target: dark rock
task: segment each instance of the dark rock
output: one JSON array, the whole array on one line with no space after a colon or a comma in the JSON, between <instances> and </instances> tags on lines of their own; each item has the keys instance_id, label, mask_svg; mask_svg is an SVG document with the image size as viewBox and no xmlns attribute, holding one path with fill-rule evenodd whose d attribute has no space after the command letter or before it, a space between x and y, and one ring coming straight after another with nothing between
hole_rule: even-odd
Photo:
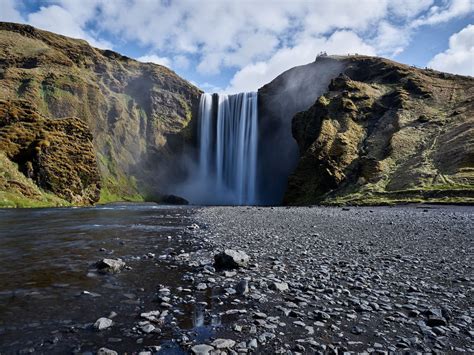
<instances>
[{"instance_id":1,"label":"dark rock","mask_svg":"<svg viewBox=\"0 0 474 355\"><path fill-rule=\"evenodd\" d=\"M173 205L187 205L190 203L187 200L179 196L173 195L169 194L171 195L166 195L161 198L160 201L161 203Z\"/></svg>"},{"instance_id":2,"label":"dark rock","mask_svg":"<svg viewBox=\"0 0 474 355\"><path fill-rule=\"evenodd\" d=\"M222 252L214 256L214 261L215 259L214 265L218 270L227 269L234 269L248 266L249 260L249 256L245 252L231 249L227 249Z\"/></svg>"},{"instance_id":3,"label":"dark rock","mask_svg":"<svg viewBox=\"0 0 474 355\"><path fill-rule=\"evenodd\" d=\"M442 326L446 326L447 324L446 320L444 318L437 316L430 316L426 322L426 324L430 327Z\"/></svg>"}]
</instances>

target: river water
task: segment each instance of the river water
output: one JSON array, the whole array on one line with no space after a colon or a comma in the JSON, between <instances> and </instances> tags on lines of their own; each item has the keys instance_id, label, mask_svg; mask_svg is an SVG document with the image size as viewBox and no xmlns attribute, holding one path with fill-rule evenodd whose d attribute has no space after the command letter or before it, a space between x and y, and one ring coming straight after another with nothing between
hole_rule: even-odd
<instances>
[{"instance_id":1,"label":"river water","mask_svg":"<svg viewBox=\"0 0 474 355\"><path fill-rule=\"evenodd\" d=\"M203 323L203 318L193 305L171 311L172 317L169 325L164 326L161 334L142 334L132 330L140 320L139 313L160 308L154 301L157 290L161 287L187 286L182 280L186 267L178 267L165 259L166 255L178 254L191 248L186 236L186 227L192 223L192 209L184 207L166 207L149 204L133 204L82 208L28 209L0 209L0 353L32 352L49 353L94 352L104 345L118 351L144 348L148 345L165 345L166 353L181 353L180 348L168 339L172 339L179 328L193 330L197 336L208 337L211 327ZM103 275L96 272L92 264L104 257L121 258L133 269L116 274ZM108 317L112 311L118 314L113 318L115 325L106 331L96 332L91 326L99 317Z\"/></svg>"}]
</instances>

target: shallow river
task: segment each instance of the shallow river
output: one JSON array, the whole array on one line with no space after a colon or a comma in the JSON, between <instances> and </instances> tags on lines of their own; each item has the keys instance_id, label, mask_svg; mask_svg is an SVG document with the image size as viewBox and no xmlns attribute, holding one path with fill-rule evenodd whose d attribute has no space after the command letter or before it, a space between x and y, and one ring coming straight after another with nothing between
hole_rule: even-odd
<instances>
[{"instance_id":1,"label":"shallow river","mask_svg":"<svg viewBox=\"0 0 474 355\"><path fill-rule=\"evenodd\" d=\"M154 299L158 287L183 284L182 277L187 270L162 260L160 256L186 251L190 248L183 233L192 222L192 209L183 207L165 207L149 204L139 205L132 204L78 209L73 208L55 209L0 209L0 353L31 352L51 353L96 351L102 346L107 346L119 351L144 348L148 345L162 345L169 346L165 353L180 353L179 347L165 340L173 338L173 328L190 329L195 331L198 337L209 336L210 327L204 324L198 308L192 305L172 311L176 319L159 334L141 335L131 330L140 320L137 316L142 312L159 308ZM121 258L133 269L112 275L103 275L96 272L92 264L104 257ZM106 331L99 332L92 329L91 325L100 317L107 317L112 312L118 313L113 319L116 325Z\"/></svg>"}]
</instances>

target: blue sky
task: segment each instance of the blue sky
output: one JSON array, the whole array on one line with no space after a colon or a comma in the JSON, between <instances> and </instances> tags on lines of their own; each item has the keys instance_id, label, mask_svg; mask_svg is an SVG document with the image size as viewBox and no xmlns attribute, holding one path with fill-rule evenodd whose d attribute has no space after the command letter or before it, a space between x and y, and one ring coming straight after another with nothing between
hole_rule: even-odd
<instances>
[{"instance_id":1,"label":"blue sky","mask_svg":"<svg viewBox=\"0 0 474 355\"><path fill-rule=\"evenodd\" d=\"M256 90L282 72L292 67L313 61L318 52L325 51L329 54L355 53L384 56L407 64L423 67L428 66L439 70L474 76L474 0L231 0L26 0L0 0L0 20L30 24L40 28L89 41L92 45L102 48L109 48L136 59L165 65L206 91L240 92Z\"/></svg>"}]
</instances>

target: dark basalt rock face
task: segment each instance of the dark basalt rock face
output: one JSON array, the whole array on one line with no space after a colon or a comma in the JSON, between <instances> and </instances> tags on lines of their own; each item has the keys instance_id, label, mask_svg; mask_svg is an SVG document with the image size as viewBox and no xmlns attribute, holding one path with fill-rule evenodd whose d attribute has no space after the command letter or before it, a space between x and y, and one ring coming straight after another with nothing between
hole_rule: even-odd
<instances>
[{"instance_id":1,"label":"dark basalt rock face","mask_svg":"<svg viewBox=\"0 0 474 355\"><path fill-rule=\"evenodd\" d=\"M93 136L93 144L97 157L102 183L104 202L125 199L138 199L146 195L161 195L166 188L166 180L176 180L182 171L175 157L183 152L188 143L193 140L194 124L192 118L197 117L197 113L201 91L166 67L149 63L141 63L112 51L93 48L87 42L43 31L30 26L11 23L0 23L0 91L4 100L26 100L39 114L52 119L67 117L76 117L88 125Z\"/></svg>"},{"instance_id":2,"label":"dark basalt rock face","mask_svg":"<svg viewBox=\"0 0 474 355\"><path fill-rule=\"evenodd\" d=\"M86 123L78 118L49 119L41 115L26 101L6 101L0 100L0 149L12 162L16 163L20 171L28 178L34 181L37 186L71 203L83 205L96 203L100 196L100 175L92 141L93 137ZM26 186L19 194L26 198L34 197Z\"/></svg>"},{"instance_id":3,"label":"dark basalt rock face","mask_svg":"<svg viewBox=\"0 0 474 355\"><path fill-rule=\"evenodd\" d=\"M313 104L315 99L326 91L331 79L337 76L344 68L344 64L336 61L319 60L315 62L293 68L285 72L258 90L259 141L258 152L258 179L259 203L268 205L281 204L287 185L288 176L293 172L298 163L298 145L291 133L291 124L293 116L298 112L305 110Z\"/></svg>"},{"instance_id":4,"label":"dark basalt rock face","mask_svg":"<svg viewBox=\"0 0 474 355\"><path fill-rule=\"evenodd\" d=\"M286 204L337 203L370 204L419 201L438 202L474 202L474 78L452 75L429 70L418 69L380 58L356 56L346 57L330 57L323 59L343 63L345 68L341 74L332 80L326 92L317 98L312 106L294 116L292 123L292 133L298 144L300 156L296 169L290 177L284 200Z\"/></svg>"}]
</instances>

